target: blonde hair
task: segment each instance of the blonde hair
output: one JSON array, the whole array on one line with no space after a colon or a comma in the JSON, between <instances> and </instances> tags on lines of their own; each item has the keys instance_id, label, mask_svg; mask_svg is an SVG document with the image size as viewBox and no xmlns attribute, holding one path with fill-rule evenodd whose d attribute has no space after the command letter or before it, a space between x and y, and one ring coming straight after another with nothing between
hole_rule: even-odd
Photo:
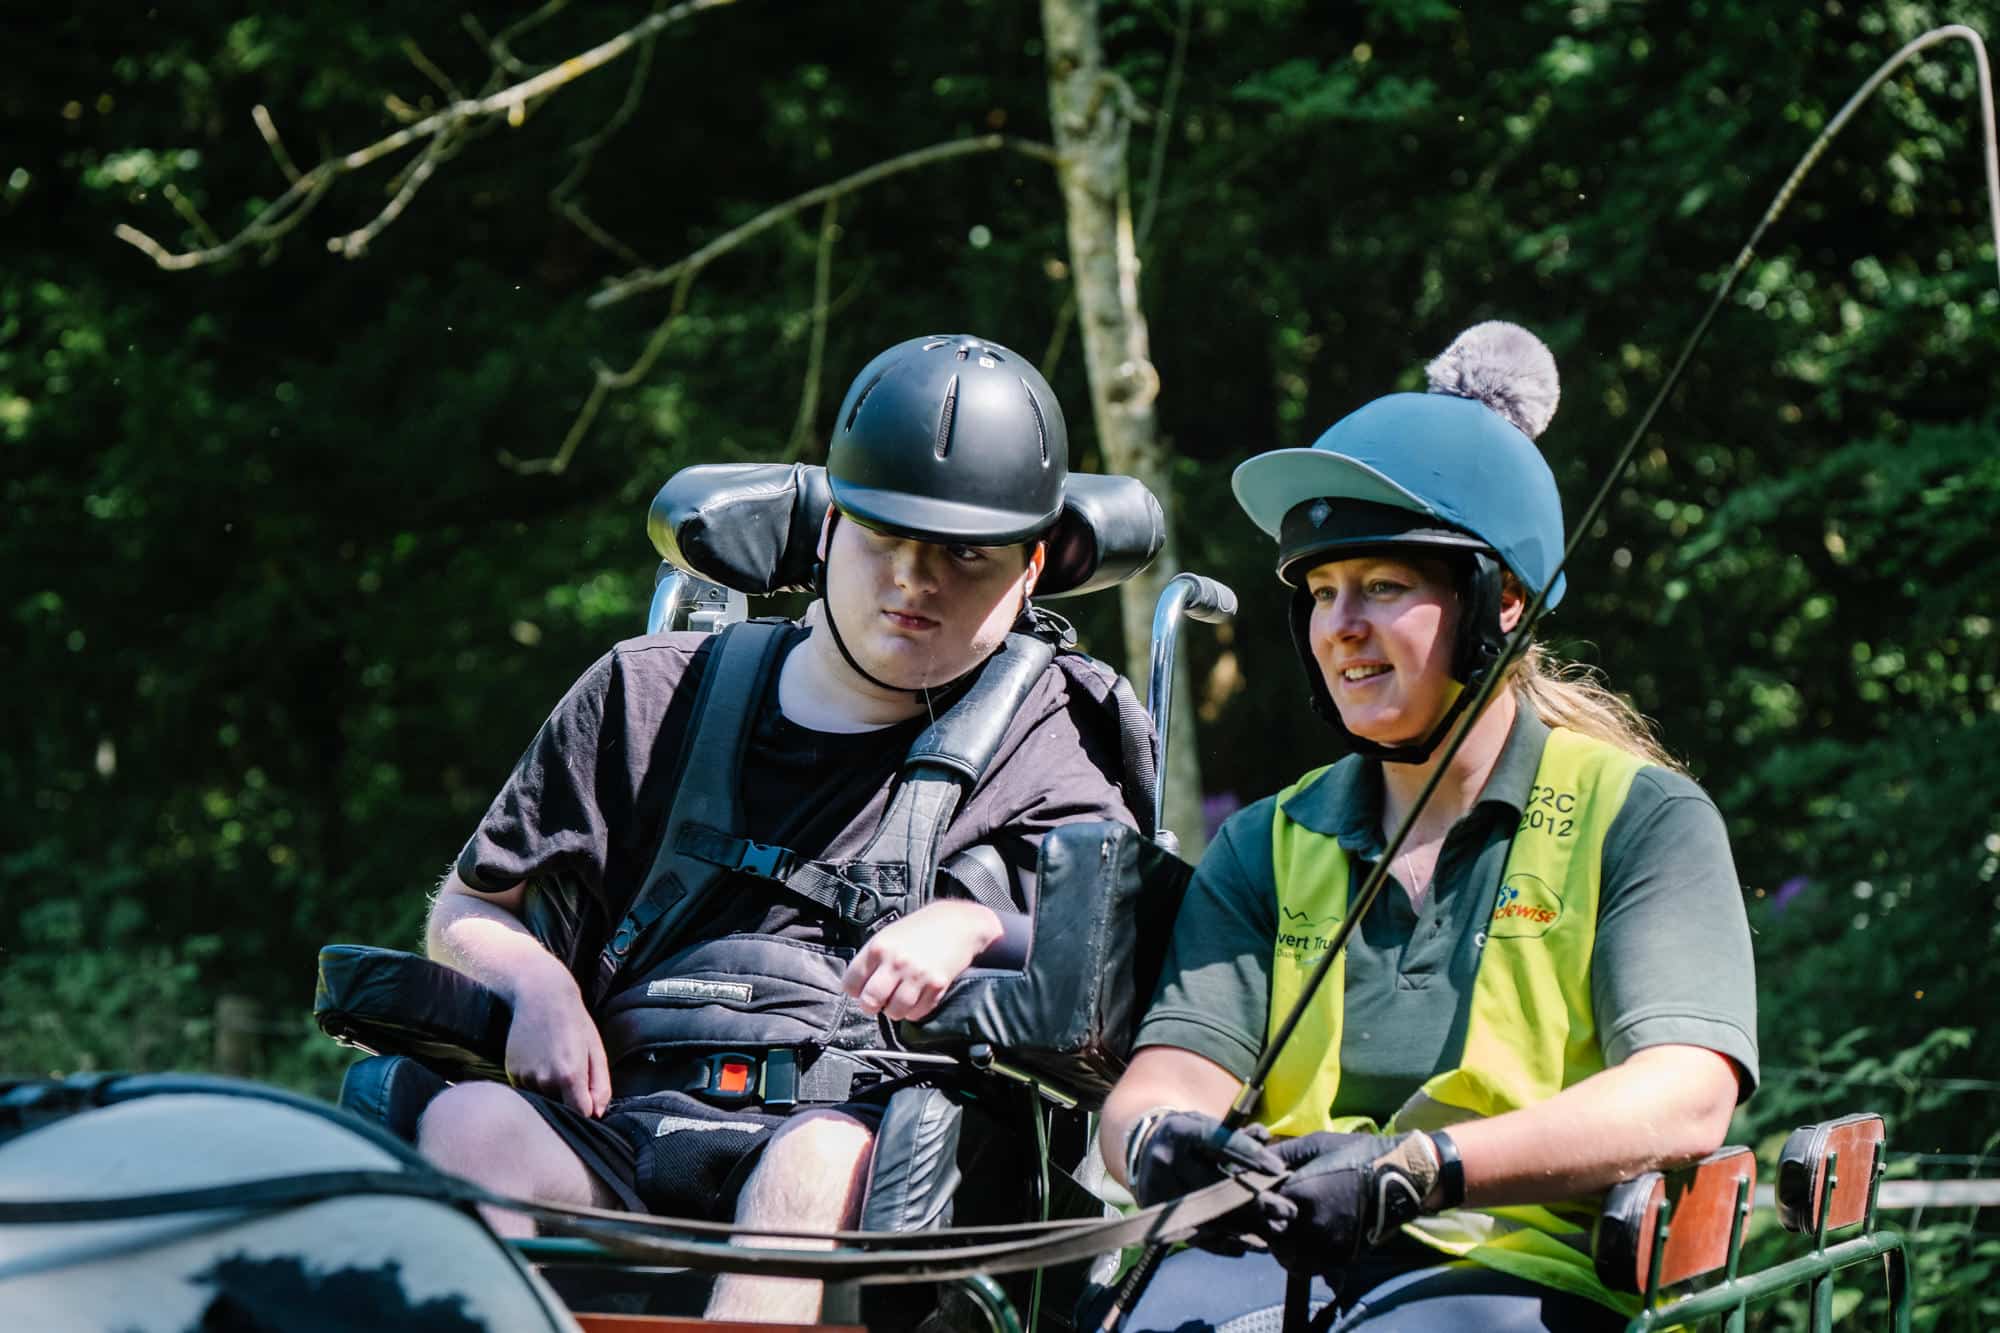
<instances>
[{"instance_id":1,"label":"blonde hair","mask_svg":"<svg viewBox=\"0 0 2000 1333\"><path fill-rule=\"evenodd\" d=\"M1683 774L1686 768L1663 748L1654 732L1653 725L1625 699L1607 687L1594 667L1557 658L1538 643L1530 643L1508 670L1509 684L1519 703L1531 709L1547 726L1560 726L1607 743L1655 765Z\"/></svg>"}]
</instances>

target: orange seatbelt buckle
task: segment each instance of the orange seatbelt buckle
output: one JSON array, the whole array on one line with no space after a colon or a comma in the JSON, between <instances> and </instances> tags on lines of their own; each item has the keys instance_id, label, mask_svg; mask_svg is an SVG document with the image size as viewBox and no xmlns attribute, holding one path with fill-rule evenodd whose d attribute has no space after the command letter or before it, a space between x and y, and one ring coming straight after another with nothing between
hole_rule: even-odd
<instances>
[{"instance_id":1,"label":"orange seatbelt buckle","mask_svg":"<svg viewBox=\"0 0 2000 1333\"><path fill-rule=\"evenodd\" d=\"M714 1090L719 1093L740 1096L752 1092L753 1069L749 1063L737 1060L724 1060L716 1067Z\"/></svg>"}]
</instances>

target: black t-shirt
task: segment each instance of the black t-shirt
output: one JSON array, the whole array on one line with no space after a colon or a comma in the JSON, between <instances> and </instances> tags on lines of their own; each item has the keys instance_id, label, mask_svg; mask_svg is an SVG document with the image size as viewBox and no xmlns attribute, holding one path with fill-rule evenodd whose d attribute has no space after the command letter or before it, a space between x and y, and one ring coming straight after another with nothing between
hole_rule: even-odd
<instances>
[{"instance_id":1,"label":"black t-shirt","mask_svg":"<svg viewBox=\"0 0 2000 1333\"><path fill-rule=\"evenodd\" d=\"M500 892L529 880L573 898L580 927L569 941L548 941L575 966L592 957L648 877L669 811L677 762L702 673L712 659L713 636L679 633L620 642L577 681L538 732L458 858L458 876L477 891ZM939 844L941 862L979 844L993 847L1010 870L1018 910L1032 911L1033 873L1041 835L1062 824L1098 820L1135 823L1119 783L1121 767L1109 668L1080 654L1061 654L1034 686L1013 719L981 781L966 796ZM782 845L809 859L840 860L858 857L880 823L901 760L928 716L861 733L821 733L789 722L779 712L774 670L740 771L738 791L749 839ZM754 876L732 875L700 912L691 939L745 931L837 944L837 924L781 888ZM784 647L790 652L808 636L799 628Z\"/></svg>"}]
</instances>

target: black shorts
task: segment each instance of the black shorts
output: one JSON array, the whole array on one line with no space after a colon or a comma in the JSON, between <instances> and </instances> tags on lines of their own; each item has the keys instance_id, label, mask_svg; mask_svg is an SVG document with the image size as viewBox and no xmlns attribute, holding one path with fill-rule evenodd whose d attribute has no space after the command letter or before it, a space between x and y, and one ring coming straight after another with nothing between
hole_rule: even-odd
<instances>
[{"instance_id":1,"label":"black shorts","mask_svg":"<svg viewBox=\"0 0 2000 1333\"><path fill-rule=\"evenodd\" d=\"M882 1105L868 1102L799 1106L788 1116L747 1109L720 1109L686 1093L670 1091L613 1099L602 1118L588 1117L564 1103L525 1090L521 1094L586 1167L630 1211L714 1221L732 1221L739 1192L773 1134L788 1118L814 1110L833 1110L873 1128L880 1124Z\"/></svg>"}]
</instances>

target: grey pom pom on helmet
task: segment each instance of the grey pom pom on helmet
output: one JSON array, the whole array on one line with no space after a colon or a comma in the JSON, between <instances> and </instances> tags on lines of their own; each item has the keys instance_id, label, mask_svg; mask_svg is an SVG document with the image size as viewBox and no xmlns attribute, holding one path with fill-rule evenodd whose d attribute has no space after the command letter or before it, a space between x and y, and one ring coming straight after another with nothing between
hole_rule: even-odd
<instances>
[{"instance_id":1,"label":"grey pom pom on helmet","mask_svg":"<svg viewBox=\"0 0 2000 1333\"><path fill-rule=\"evenodd\" d=\"M1534 334L1515 324L1497 320L1483 322L1465 330L1426 368L1430 391L1479 400L1532 439L1538 438L1553 418L1561 395L1553 353Z\"/></svg>"}]
</instances>

